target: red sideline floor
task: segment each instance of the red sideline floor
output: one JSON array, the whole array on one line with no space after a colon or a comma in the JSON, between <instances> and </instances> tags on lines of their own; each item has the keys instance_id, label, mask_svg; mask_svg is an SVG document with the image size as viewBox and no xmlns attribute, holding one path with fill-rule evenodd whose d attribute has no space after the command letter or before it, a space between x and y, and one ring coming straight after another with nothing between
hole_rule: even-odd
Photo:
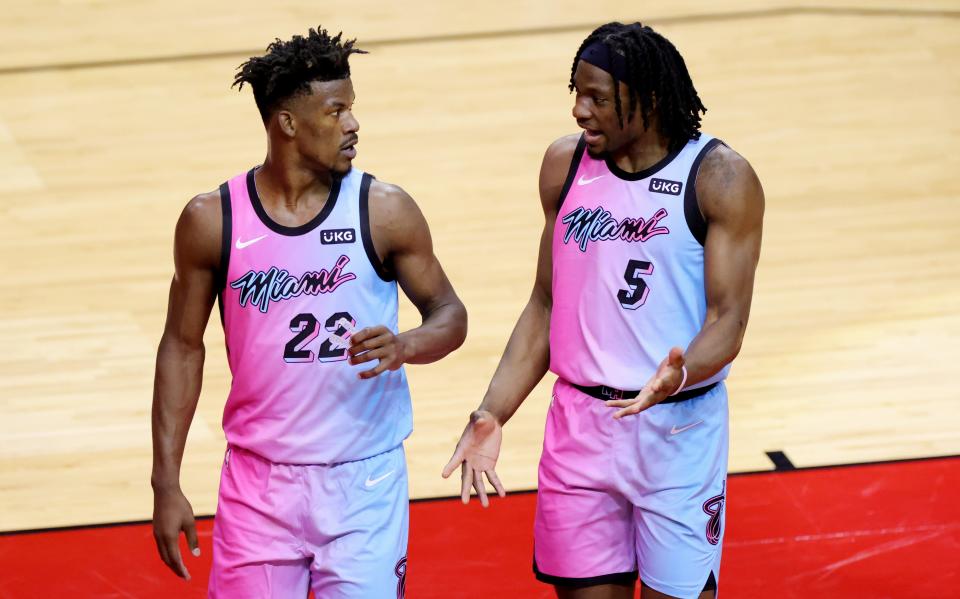
<instances>
[{"instance_id":1,"label":"red sideline floor","mask_svg":"<svg viewBox=\"0 0 960 599\"><path fill-rule=\"evenodd\" d=\"M727 527L720 586L723 599L800 597L809 598L935 598L960 597L960 456L921 460L731 476L728 486ZM0 535L0 598L204 598L210 561L212 519L199 521L202 557L185 556L194 580L185 583L168 572L157 557L148 523ZM516 599L554 597L550 588L535 581L531 571L532 529L535 493L516 493L484 510L475 504L464 508L457 499L413 502L406 594L410 599L508 597Z\"/></svg>"}]
</instances>

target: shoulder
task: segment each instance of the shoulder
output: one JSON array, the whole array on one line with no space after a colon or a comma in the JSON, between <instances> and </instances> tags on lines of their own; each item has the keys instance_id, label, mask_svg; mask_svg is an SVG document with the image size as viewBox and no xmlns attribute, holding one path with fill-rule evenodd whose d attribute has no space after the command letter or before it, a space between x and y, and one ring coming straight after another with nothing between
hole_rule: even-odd
<instances>
[{"instance_id":1,"label":"shoulder","mask_svg":"<svg viewBox=\"0 0 960 599\"><path fill-rule=\"evenodd\" d=\"M176 227L175 242L178 252L185 252L200 262L207 263L215 266L219 262L220 246L220 237L222 233L222 219L221 196L219 189L199 194L188 201L181 213Z\"/></svg>"},{"instance_id":2,"label":"shoulder","mask_svg":"<svg viewBox=\"0 0 960 599\"><path fill-rule=\"evenodd\" d=\"M421 241L430 240L427 222L421 210L410 194L397 185L373 179L369 188L368 217L375 247L385 256Z\"/></svg>"},{"instance_id":3,"label":"shoulder","mask_svg":"<svg viewBox=\"0 0 960 599\"><path fill-rule=\"evenodd\" d=\"M562 169L565 175L567 169L570 165L582 136L581 134L570 134L557 139L550 144L545 152L543 162L544 167L549 166Z\"/></svg>"},{"instance_id":4,"label":"shoulder","mask_svg":"<svg viewBox=\"0 0 960 599\"><path fill-rule=\"evenodd\" d=\"M556 210L571 170L572 163L582 136L578 134L571 134L560 138L551 143L546 150L541 167L539 179L540 196L545 211L549 214Z\"/></svg>"},{"instance_id":5,"label":"shoulder","mask_svg":"<svg viewBox=\"0 0 960 599\"><path fill-rule=\"evenodd\" d=\"M412 197L403 188L398 185L376 179L372 179L370 184L369 193L369 200L372 207L375 202L380 209L402 209L402 208L416 205Z\"/></svg>"},{"instance_id":6,"label":"shoulder","mask_svg":"<svg viewBox=\"0 0 960 599\"><path fill-rule=\"evenodd\" d=\"M730 212L738 213L744 210L756 210L762 213L764 200L762 187L755 171L750 163L740 154L725 144L720 143L707 153L700 166L696 181L696 190L701 210L708 220L715 220Z\"/></svg>"},{"instance_id":7,"label":"shoulder","mask_svg":"<svg viewBox=\"0 0 960 599\"><path fill-rule=\"evenodd\" d=\"M214 226L216 230L220 229L222 212L220 191L217 189L212 191L199 194L188 201L181 214L180 221L181 223L194 229L202 229L208 226Z\"/></svg>"},{"instance_id":8,"label":"shoulder","mask_svg":"<svg viewBox=\"0 0 960 599\"><path fill-rule=\"evenodd\" d=\"M375 179L370 183L368 207L372 224L379 227L388 226L396 219L404 220L412 215L420 215L420 210L416 203L409 193L397 185Z\"/></svg>"}]
</instances>

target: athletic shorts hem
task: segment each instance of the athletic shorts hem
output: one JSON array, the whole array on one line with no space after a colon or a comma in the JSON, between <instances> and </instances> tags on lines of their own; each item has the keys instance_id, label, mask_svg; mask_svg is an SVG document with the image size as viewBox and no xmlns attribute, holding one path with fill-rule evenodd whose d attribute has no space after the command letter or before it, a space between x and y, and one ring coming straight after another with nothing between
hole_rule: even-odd
<instances>
[{"instance_id":1,"label":"athletic shorts hem","mask_svg":"<svg viewBox=\"0 0 960 599\"><path fill-rule=\"evenodd\" d=\"M638 571L634 571L606 574L597 576L580 578L555 576L541 572L534 561L533 570L537 580L549 584L569 588L581 588L605 584L628 585L635 583L638 578Z\"/></svg>"},{"instance_id":2,"label":"athletic shorts hem","mask_svg":"<svg viewBox=\"0 0 960 599\"><path fill-rule=\"evenodd\" d=\"M698 587L693 587L697 590L692 590L688 587L682 588L665 584L658 581L647 576L640 575L640 580L642 585L664 594L674 597L698 597L702 592L712 590L716 595L718 592L718 584L712 570L708 574L703 584Z\"/></svg>"}]
</instances>

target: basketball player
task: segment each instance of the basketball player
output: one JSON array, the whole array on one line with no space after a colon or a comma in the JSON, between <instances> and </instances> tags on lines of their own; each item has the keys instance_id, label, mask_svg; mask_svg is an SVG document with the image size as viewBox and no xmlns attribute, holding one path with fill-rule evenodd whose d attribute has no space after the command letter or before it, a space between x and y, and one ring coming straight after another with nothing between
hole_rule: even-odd
<instances>
[{"instance_id":1,"label":"basketball player","mask_svg":"<svg viewBox=\"0 0 960 599\"><path fill-rule=\"evenodd\" d=\"M570 88L576 95L572 114L584 133L560 138L547 149L540 174L540 192L545 218L534 290L516 326L479 409L473 413L444 476L462 464L462 498L467 503L472 485L486 506L483 473L501 496L504 491L495 471L503 426L549 368L558 376L548 414L539 474L534 567L538 579L553 584L560 598L630 598L639 574L643 597L714 597L717 589L723 529L728 433L725 379L744 337L760 245L764 199L760 183L747 161L718 140L700 132L700 113L705 111L676 47L647 26L610 23L595 30L580 46L573 63Z\"/></svg>"},{"instance_id":2,"label":"basketball player","mask_svg":"<svg viewBox=\"0 0 960 599\"><path fill-rule=\"evenodd\" d=\"M362 50L322 29L270 44L264 56L252 58L241 66L234 85L249 84L266 128L268 147L264 163L189 201L180 218L175 233L175 266L165 330L159 347L153 410L154 533L161 558L179 576L190 579L177 544L182 530L194 555L200 554L192 509L179 486L179 470L187 434L200 394L204 350L202 337L215 297L219 299L233 381L222 419L228 446L223 464L215 526L209 596L228 599L306 597L311 587L318 599L404 596L408 518L407 474L402 443L412 430L411 407L403 363L432 363L460 346L466 334L466 313L433 252L428 224L409 194L351 166L356 155L359 125L352 111L354 96L348 58ZM423 316L422 326L397 334L397 282Z\"/></svg>"}]
</instances>

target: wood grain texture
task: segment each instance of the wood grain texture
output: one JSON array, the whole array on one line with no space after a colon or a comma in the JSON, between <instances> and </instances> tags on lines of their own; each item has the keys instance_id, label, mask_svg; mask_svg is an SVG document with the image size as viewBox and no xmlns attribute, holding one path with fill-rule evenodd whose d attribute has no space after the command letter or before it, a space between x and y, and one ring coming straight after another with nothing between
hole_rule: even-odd
<instances>
[{"instance_id":1,"label":"wood grain texture","mask_svg":"<svg viewBox=\"0 0 960 599\"><path fill-rule=\"evenodd\" d=\"M576 131L566 86L572 54L592 24L624 15L621 3L593 3L589 13L570 1L544 12L537 3L491 3L483 14L462 13L436 2L405 11L362 1L347 15L284 1L262 14L253 3L129 2L26 2L9 8L0 39L0 64L18 67L240 51L238 56L0 73L0 240L5 284L0 292L0 530L149 518L151 507L149 414L154 356L164 317L174 222L188 198L261 161L266 144L250 93L228 89L242 52L320 22L364 39L384 40L531 29L534 33L374 45L375 52L352 62L361 132L357 165L410 191L429 219L438 254L470 311L471 330L464 348L437 365L409 367L417 428L407 444L413 497L452 495L458 484L438 477L470 411L478 402L531 287L541 218L535 182L543 150L557 136ZM960 453L960 395L953 383L960 333L960 160L952 147L960 138L955 112L960 96L960 19L950 16L956 2L872 3L871 8L935 11L918 15L793 12L737 16L746 11L817 3L724 2L710 8L726 18L695 18L701 2L645 2L640 17L664 20L659 29L681 49L708 110L703 129L723 138L753 163L768 196L764 243L747 340L731 375L731 470L770 469L764 450L784 450L797 466ZM219 323L214 316L208 334L204 389L184 461L183 485L197 513L213 513L223 442L220 418L229 380ZM534 487L550 381L533 393L506 429L500 476L510 490ZM405 302L400 322L415 326L415 312Z\"/></svg>"}]
</instances>

